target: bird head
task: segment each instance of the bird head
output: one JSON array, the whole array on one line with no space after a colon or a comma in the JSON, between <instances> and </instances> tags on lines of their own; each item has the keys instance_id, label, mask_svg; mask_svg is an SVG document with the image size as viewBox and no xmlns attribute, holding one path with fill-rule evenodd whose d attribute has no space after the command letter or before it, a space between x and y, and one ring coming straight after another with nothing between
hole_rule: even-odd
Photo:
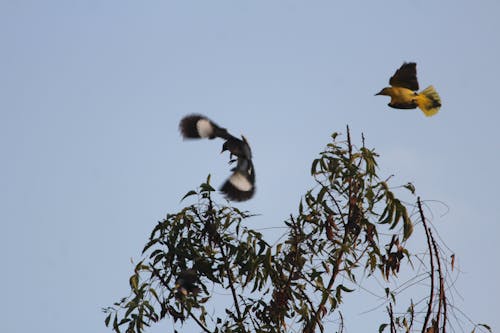
<instances>
[{"instance_id":1,"label":"bird head","mask_svg":"<svg viewBox=\"0 0 500 333\"><path fill-rule=\"evenodd\" d=\"M386 87L387 88L384 88L379 92L376 94L375 95L375 96L379 95L383 95L390 96L390 92L389 94L390 88Z\"/></svg>"},{"instance_id":2,"label":"bird head","mask_svg":"<svg viewBox=\"0 0 500 333\"><path fill-rule=\"evenodd\" d=\"M230 139L229 139L223 144L221 154L225 151L229 151L231 155L237 156L240 157L249 158L251 157L247 148L247 144L243 141L236 138L232 138Z\"/></svg>"},{"instance_id":3,"label":"bird head","mask_svg":"<svg viewBox=\"0 0 500 333\"><path fill-rule=\"evenodd\" d=\"M222 146L221 154L225 152L226 151L230 151L229 142L230 141L225 141L223 145Z\"/></svg>"}]
</instances>

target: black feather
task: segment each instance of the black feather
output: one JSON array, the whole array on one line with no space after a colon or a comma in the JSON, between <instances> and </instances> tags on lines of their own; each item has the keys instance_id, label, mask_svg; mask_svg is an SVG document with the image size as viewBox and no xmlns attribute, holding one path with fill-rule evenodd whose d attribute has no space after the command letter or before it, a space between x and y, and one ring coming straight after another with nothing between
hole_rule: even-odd
<instances>
[{"instance_id":1,"label":"black feather","mask_svg":"<svg viewBox=\"0 0 500 333\"><path fill-rule=\"evenodd\" d=\"M240 157L236 167L232 169L233 173L224 183L220 190L225 194L227 199L234 201L245 201L253 197L255 190L255 172L252 161L243 157ZM245 186L244 188L238 187L239 184L235 183L235 179L238 182L244 182L249 187Z\"/></svg>"},{"instance_id":2,"label":"black feather","mask_svg":"<svg viewBox=\"0 0 500 333\"><path fill-rule=\"evenodd\" d=\"M212 139L219 137L225 139L236 138L228 133L226 129L219 126L215 123L206 117L202 115L193 114L185 117L180 121L179 128L181 133L184 138L202 138L201 134L198 129L198 125L200 121L206 121L209 125L211 127L210 132L211 132L207 138Z\"/></svg>"},{"instance_id":3,"label":"black feather","mask_svg":"<svg viewBox=\"0 0 500 333\"><path fill-rule=\"evenodd\" d=\"M237 138L230 134L226 129L221 127L203 115L187 115L180 121L179 128L181 133L184 138L201 138L203 137L211 139L218 137L225 139L221 152L230 151L230 160L233 156L237 156L237 163L236 167L232 169L233 173L226 181L221 188L221 190L229 200L238 201L244 201L249 199L255 194L255 174L252 159L252 152L247 140L242 135L242 139ZM199 132L203 126L202 133Z\"/></svg>"},{"instance_id":4,"label":"black feather","mask_svg":"<svg viewBox=\"0 0 500 333\"><path fill-rule=\"evenodd\" d=\"M416 73L416 63L412 62L413 63L404 63L395 73L391 78L389 82L391 86L397 87L401 87L416 91L419 89L419 86Z\"/></svg>"}]
</instances>

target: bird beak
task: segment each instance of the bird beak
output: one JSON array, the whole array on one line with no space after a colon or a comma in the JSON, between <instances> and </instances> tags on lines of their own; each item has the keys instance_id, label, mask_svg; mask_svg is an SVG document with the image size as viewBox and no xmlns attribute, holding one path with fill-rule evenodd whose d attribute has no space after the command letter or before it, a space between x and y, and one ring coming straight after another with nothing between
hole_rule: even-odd
<instances>
[{"instance_id":1,"label":"bird beak","mask_svg":"<svg viewBox=\"0 0 500 333\"><path fill-rule=\"evenodd\" d=\"M376 95L374 96L381 95L381 92L379 92L375 94Z\"/></svg>"}]
</instances>

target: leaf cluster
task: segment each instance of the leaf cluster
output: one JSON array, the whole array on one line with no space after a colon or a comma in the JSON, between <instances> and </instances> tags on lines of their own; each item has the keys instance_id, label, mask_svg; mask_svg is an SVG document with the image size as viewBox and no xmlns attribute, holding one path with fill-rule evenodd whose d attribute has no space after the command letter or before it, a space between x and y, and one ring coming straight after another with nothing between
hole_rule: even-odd
<instances>
[{"instance_id":1,"label":"leaf cluster","mask_svg":"<svg viewBox=\"0 0 500 333\"><path fill-rule=\"evenodd\" d=\"M351 293L360 285L359 276L370 278L380 277L387 282L392 278L397 280L402 263L411 263L411 255L405 245L415 229L406 204L395 195L394 188L405 189L414 194L415 190L412 184L390 188L389 179L381 179L377 173L377 152L364 146L364 137L360 148L352 143L348 128L346 140L341 140L338 132L332 135L332 141L311 165L311 174L316 185L305 194L298 206L298 211L284 222L284 241L271 246L258 231L248 228L246 221L253 215L234 207L216 203L212 197L214 190L210 184L210 177L195 191L189 191L182 199L196 200L177 213L168 215L155 226L129 281L131 294L105 309L106 315L105 323L116 332L141 333L148 326L167 317L175 323L192 322L205 332L284 332L300 330L305 333L328 330L325 324L335 311L341 316L340 308L347 293ZM446 299L444 295L444 281L439 260L439 248L425 226L431 255L430 280L439 280L440 288L430 287L429 305L422 329L427 329L427 322L433 313L437 323L446 323ZM405 315L395 316L392 307L398 295L385 287L390 323L380 325L380 333L388 326L393 333L399 328L409 333L417 315L412 301ZM438 312L432 310L433 294L440 293ZM439 261L435 268L433 258ZM222 293L229 295L222 300ZM421 220L425 219L421 209Z\"/></svg>"}]
</instances>

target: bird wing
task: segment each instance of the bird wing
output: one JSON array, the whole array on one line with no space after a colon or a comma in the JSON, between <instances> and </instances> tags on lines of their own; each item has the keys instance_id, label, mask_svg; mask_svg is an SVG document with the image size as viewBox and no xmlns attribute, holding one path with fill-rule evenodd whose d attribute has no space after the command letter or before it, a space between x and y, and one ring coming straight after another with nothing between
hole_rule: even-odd
<instances>
[{"instance_id":1,"label":"bird wing","mask_svg":"<svg viewBox=\"0 0 500 333\"><path fill-rule=\"evenodd\" d=\"M242 135L242 140L245 145L244 146L244 156L248 159L252 159L252 154L250 146L246 137Z\"/></svg>"},{"instance_id":2,"label":"bird wing","mask_svg":"<svg viewBox=\"0 0 500 333\"><path fill-rule=\"evenodd\" d=\"M416 91L419 89L419 86L416 73L416 63L404 63L395 73L391 78L389 82L391 86L397 87L401 87Z\"/></svg>"},{"instance_id":3,"label":"bird wing","mask_svg":"<svg viewBox=\"0 0 500 333\"><path fill-rule=\"evenodd\" d=\"M197 114L193 114L182 118L179 127L181 133L184 138L204 138L213 139L218 137L226 140L221 151L229 151L232 155L237 156L237 166L231 170L232 174L226 181L221 188L221 190L229 200L238 201L244 201L249 199L255 194L255 173L252 161L252 156L251 149L246 138L239 139L229 133L226 129L219 126L208 118L202 115ZM179 277L181 281L186 280L191 272L186 271L183 275ZM187 286L183 286L186 292L191 292Z\"/></svg>"},{"instance_id":4,"label":"bird wing","mask_svg":"<svg viewBox=\"0 0 500 333\"><path fill-rule=\"evenodd\" d=\"M416 102L414 101L410 101L408 102L404 102L394 103L392 102L388 104L390 107L398 109L414 109L418 106Z\"/></svg>"},{"instance_id":5,"label":"bird wing","mask_svg":"<svg viewBox=\"0 0 500 333\"><path fill-rule=\"evenodd\" d=\"M228 140L229 139L233 139L240 140L228 133L226 129L221 127L212 121L208 118L202 115L197 114L193 114L187 116L182 119L179 125L179 128L183 137L186 138L207 138L212 139L218 137Z\"/></svg>"},{"instance_id":6,"label":"bird wing","mask_svg":"<svg viewBox=\"0 0 500 333\"><path fill-rule=\"evenodd\" d=\"M252 161L248 159L244 158L238 158L238 162L236 167L232 170L233 172L220 189L225 195L227 199L234 201L244 201L248 200L253 197L255 190L255 173Z\"/></svg>"}]
</instances>

